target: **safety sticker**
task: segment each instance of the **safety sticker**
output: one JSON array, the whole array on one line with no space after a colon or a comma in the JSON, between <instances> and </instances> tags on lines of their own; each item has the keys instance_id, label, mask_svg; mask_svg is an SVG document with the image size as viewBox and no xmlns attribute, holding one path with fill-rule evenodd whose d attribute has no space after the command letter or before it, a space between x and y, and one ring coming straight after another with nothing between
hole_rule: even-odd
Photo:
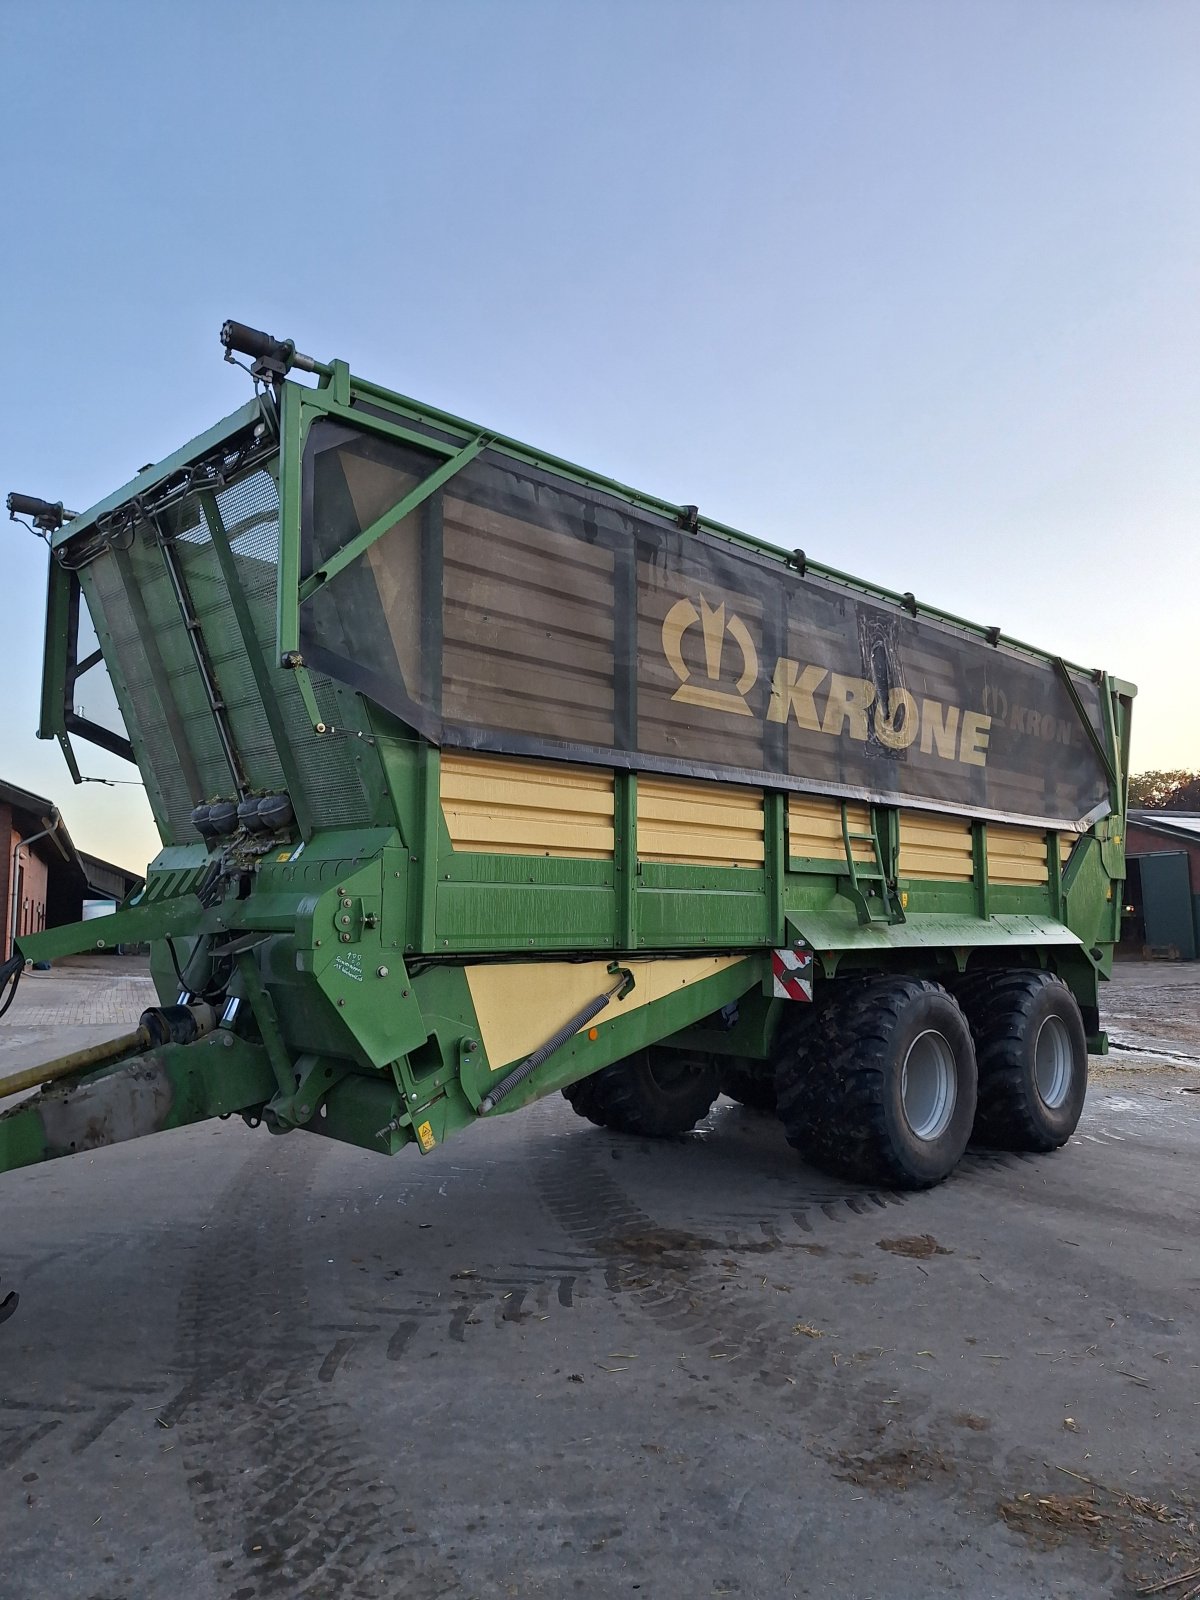
<instances>
[{"instance_id":1,"label":"safety sticker","mask_svg":"<svg viewBox=\"0 0 1200 1600\"><path fill-rule=\"evenodd\" d=\"M771 954L773 983L772 992L774 997L798 1001L811 1001L813 996L812 971L812 951L793 948L774 949Z\"/></svg>"}]
</instances>

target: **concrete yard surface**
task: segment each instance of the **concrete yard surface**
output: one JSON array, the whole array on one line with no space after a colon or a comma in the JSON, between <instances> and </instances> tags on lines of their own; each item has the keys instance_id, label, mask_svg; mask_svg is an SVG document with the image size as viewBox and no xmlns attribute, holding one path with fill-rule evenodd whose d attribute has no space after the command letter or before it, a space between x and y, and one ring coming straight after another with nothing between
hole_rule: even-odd
<instances>
[{"instance_id":1,"label":"concrete yard surface","mask_svg":"<svg viewBox=\"0 0 1200 1600\"><path fill-rule=\"evenodd\" d=\"M3 1176L0 1291L20 1290L19 1310L0 1330L1 1600L325 1600L535 1597L907 1600L940 1595L1098 1600L1200 1571L1200 967L1128 964L1103 996L1116 1050L1097 1061L1079 1133L1052 1158L972 1151L953 1180L914 1196L842 1185L800 1164L773 1121L722 1100L694 1135L664 1143L618 1137L581 1122L558 1095L423 1156L375 1157L300 1133L277 1139L234 1118ZM153 999L142 967L91 961L28 977L0 1031L0 1072L120 1031Z\"/></svg>"}]
</instances>

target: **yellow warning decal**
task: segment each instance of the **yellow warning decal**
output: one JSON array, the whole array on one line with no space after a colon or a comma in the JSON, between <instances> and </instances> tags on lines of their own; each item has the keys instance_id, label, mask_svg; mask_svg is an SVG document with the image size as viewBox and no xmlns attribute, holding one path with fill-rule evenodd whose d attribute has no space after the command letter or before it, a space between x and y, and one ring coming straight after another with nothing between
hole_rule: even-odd
<instances>
[{"instance_id":1,"label":"yellow warning decal","mask_svg":"<svg viewBox=\"0 0 1200 1600\"><path fill-rule=\"evenodd\" d=\"M416 1130L419 1143L422 1151L427 1153L433 1149L437 1142L430 1122L426 1121L418 1125Z\"/></svg>"}]
</instances>

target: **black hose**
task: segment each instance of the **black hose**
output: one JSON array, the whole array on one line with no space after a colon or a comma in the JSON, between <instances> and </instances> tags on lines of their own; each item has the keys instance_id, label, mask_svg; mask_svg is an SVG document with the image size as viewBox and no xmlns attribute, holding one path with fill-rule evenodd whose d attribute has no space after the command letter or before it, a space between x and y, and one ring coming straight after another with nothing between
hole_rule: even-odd
<instances>
[{"instance_id":1,"label":"black hose","mask_svg":"<svg viewBox=\"0 0 1200 1600\"><path fill-rule=\"evenodd\" d=\"M166 935L165 941L175 974L181 989L190 993L179 962L173 938Z\"/></svg>"},{"instance_id":2,"label":"black hose","mask_svg":"<svg viewBox=\"0 0 1200 1600\"><path fill-rule=\"evenodd\" d=\"M25 964L25 958L17 952L0 966L0 989L9 984L8 992L0 1007L0 1019L4 1016L13 1002Z\"/></svg>"}]
</instances>

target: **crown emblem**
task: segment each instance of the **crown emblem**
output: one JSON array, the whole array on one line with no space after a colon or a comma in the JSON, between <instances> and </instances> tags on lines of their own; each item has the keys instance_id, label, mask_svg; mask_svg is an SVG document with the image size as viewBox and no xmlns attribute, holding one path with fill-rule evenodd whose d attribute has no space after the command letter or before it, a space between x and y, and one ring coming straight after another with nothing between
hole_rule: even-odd
<instances>
[{"instance_id":1,"label":"crown emblem","mask_svg":"<svg viewBox=\"0 0 1200 1600\"><path fill-rule=\"evenodd\" d=\"M727 613L725 602L713 607L701 593L698 608L691 598L681 598L668 611L662 626L662 646L667 661L680 683L671 700L740 715L753 716L745 697L756 681L759 669L757 652L748 629L742 619L732 612ZM701 626L707 684L693 681L691 671L683 657L683 641L687 631L697 624ZM732 689L719 687L726 634L734 641L741 654L741 671Z\"/></svg>"}]
</instances>

